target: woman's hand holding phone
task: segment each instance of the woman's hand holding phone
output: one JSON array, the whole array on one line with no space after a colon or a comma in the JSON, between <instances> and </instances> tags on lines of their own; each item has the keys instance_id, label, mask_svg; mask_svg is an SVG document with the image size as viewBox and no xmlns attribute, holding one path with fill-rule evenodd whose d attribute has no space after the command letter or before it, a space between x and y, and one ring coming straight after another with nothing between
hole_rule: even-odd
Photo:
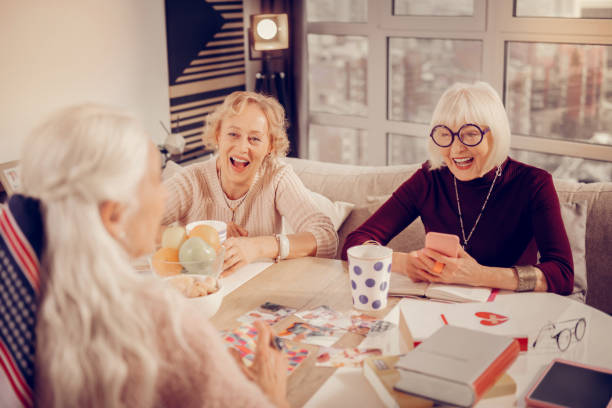
<instances>
[{"instance_id":1,"label":"woman's hand holding phone","mask_svg":"<svg viewBox=\"0 0 612 408\"><path fill-rule=\"evenodd\" d=\"M459 239L457 235L433 232L426 233L425 248L414 252L416 259L409 263L419 269L409 275L415 280L412 275L418 276L418 280L432 282L474 285L478 285L479 279L479 274L482 269L481 265L464 250L459 243Z\"/></svg>"},{"instance_id":2,"label":"woman's hand holding phone","mask_svg":"<svg viewBox=\"0 0 612 408\"><path fill-rule=\"evenodd\" d=\"M429 248L425 248L419 252L419 257L421 261L427 265L427 270L431 277L428 281L443 283L464 284L474 286L480 286L482 266L461 247L459 246L457 257L449 257ZM433 272L436 263L443 263L443 267L441 273L437 274Z\"/></svg>"},{"instance_id":3,"label":"woman's hand holding phone","mask_svg":"<svg viewBox=\"0 0 612 408\"><path fill-rule=\"evenodd\" d=\"M448 257L457 258L460 246L459 243L459 238L457 235L434 232L427 232L425 239L425 248L433 250ZM436 260L433 267L428 271L436 275L440 275L444 269L445 263Z\"/></svg>"},{"instance_id":4,"label":"woman's hand holding phone","mask_svg":"<svg viewBox=\"0 0 612 408\"><path fill-rule=\"evenodd\" d=\"M477 286L481 280L480 272L484 273L482 266L460 246L459 239L456 235L432 232L426 234L425 248L407 253L394 253L394 271L408 276L415 281L422 281L444 283L463 284Z\"/></svg>"},{"instance_id":5,"label":"woman's hand holding phone","mask_svg":"<svg viewBox=\"0 0 612 408\"><path fill-rule=\"evenodd\" d=\"M394 270L408 276L415 281L425 281L432 282L439 281L439 277L444 267L444 263L439 262L431 257L424 254L423 250L413 251L408 254L401 254L394 255L394 263L396 266ZM425 239L425 247L445 256L453 257L457 257L459 246L459 239L456 235L433 232L427 232Z\"/></svg>"}]
</instances>

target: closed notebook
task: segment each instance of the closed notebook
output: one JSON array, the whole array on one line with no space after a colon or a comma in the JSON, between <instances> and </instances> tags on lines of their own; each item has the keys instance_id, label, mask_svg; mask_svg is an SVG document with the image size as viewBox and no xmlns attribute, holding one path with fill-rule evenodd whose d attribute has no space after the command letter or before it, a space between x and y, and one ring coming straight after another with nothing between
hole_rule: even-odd
<instances>
[{"instance_id":1,"label":"closed notebook","mask_svg":"<svg viewBox=\"0 0 612 408\"><path fill-rule=\"evenodd\" d=\"M392 387L400 380L400 369L394 367L401 355L391 355L387 356L379 356L367 358L363 364L363 372L365 377L373 388L385 407L433 407L433 401L396 390ZM505 374L484 394L483 399L516 394L516 382L507 374Z\"/></svg>"},{"instance_id":2,"label":"closed notebook","mask_svg":"<svg viewBox=\"0 0 612 408\"><path fill-rule=\"evenodd\" d=\"M413 350L400 358L396 365L400 373L400 379L395 385L394 389L442 402L466 407L474 404L491 388L518 356L520 343L511 337L494 335L473 330L449 325L444 326Z\"/></svg>"},{"instance_id":3,"label":"closed notebook","mask_svg":"<svg viewBox=\"0 0 612 408\"><path fill-rule=\"evenodd\" d=\"M421 296L435 299L446 300L456 302L485 302L489 299L491 292L491 288L475 287L463 285L445 284L422 282L415 282L407 276L392 272L391 276L389 290L389 295L394 296Z\"/></svg>"}]
</instances>

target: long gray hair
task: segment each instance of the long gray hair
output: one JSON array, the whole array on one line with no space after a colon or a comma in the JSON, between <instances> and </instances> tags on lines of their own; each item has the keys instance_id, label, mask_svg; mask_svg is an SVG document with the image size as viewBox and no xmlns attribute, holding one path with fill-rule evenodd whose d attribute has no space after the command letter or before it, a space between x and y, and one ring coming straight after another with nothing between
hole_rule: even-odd
<instances>
[{"instance_id":1,"label":"long gray hair","mask_svg":"<svg viewBox=\"0 0 612 408\"><path fill-rule=\"evenodd\" d=\"M137 394L144 407L152 404L159 370L163 363L157 342L155 316L150 312L151 298L165 310L178 343L188 349L181 336L180 324L174 316L179 316L180 302L171 291L164 291L158 279L137 274L132 268L125 248L108 233L100 216L99 207L102 202L109 200L124 204L130 212L139 206L137 190L146 170L150 142L136 120L125 113L104 106L82 105L61 111L35 130L25 141L21 168L22 186L25 194L41 199L46 233L46 245L41 267L41 302L37 322L37 377L43 381L51 394L46 396L54 406L121 406L124 402L125 385L137 369L138 384L128 392Z\"/></svg>"}]
</instances>

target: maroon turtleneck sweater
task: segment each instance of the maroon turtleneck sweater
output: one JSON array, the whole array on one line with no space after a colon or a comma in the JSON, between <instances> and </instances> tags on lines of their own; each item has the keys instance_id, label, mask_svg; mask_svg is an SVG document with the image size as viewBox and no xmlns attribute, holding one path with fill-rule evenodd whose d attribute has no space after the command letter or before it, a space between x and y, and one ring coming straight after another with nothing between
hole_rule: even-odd
<instances>
[{"instance_id":1,"label":"maroon turtleneck sweater","mask_svg":"<svg viewBox=\"0 0 612 408\"><path fill-rule=\"evenodd\" d=\"M508 158L502 167L503 173L497 180L483 214L465 250L483 266L508 267L519 265L535 265L544 272L548 285L548 291L566 295L573 291L573 262L570 246L561 216L558 197L550 174L545 171ZM420 216L427 232L432 231L455 234L462 237L452 172L446 167L431 171L426 161L421 168L395 191L389 200L385 203L363 224L348 236L342 251L342 258L346 259L346 249L369 240L374 240L384 245ZM496 168L482 177L466 182L456 180L466 236L468 235L481 209L495 175ZM539 264L537 257L538 250L540 254Z\"/></svg>"}]
</instances>

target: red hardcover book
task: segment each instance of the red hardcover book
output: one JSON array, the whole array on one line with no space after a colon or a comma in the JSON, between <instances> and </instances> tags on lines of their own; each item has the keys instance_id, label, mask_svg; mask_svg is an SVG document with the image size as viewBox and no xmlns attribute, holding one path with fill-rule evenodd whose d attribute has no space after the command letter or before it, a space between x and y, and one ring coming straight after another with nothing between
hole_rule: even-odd
<instances>
[{"instance_id":1,"label":"red hardcover book","mask_svg":"<svg viewBox=\"0 0 612 408\"><path fill-rule=\"evenodd\" d=\"M514 361L518 355L520 347L518 341L510 337L490 334L479 331L449 325L444 326L413 350L400 358L396 365L400 373L400 379L395 386L396 390L424 397L444 403L467 407L475 404L497 381Z\"/></svg>"}]
</instances>

